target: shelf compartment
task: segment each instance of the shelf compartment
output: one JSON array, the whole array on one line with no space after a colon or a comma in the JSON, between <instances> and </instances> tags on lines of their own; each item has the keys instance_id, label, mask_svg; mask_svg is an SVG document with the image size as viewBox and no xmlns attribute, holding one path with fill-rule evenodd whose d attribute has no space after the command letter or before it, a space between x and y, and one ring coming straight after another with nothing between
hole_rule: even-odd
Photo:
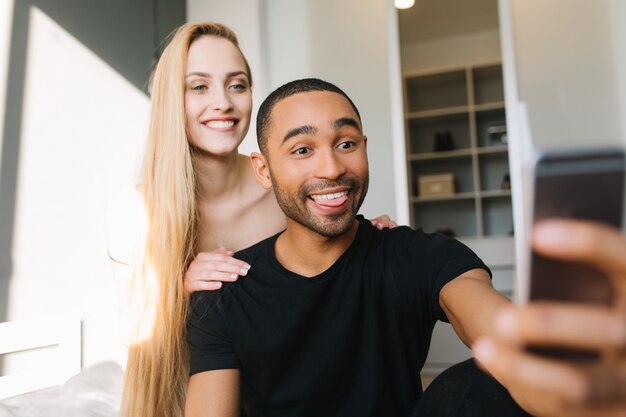
<instances>
[{"instance_id":1,"label":"shelf compartment","mask_svg":"<svg viewBox=\"0 0 626 417\"><path fill-rule=\"evenodd\" d=\"M445 201L468 200L472 200L476 198L476 192L465 192L463 193L456 193L452 195L447 195L427 197L423 197L417 196L411 197L410 201L413 203L420 203L440 201Z\"/></svg>"},{"instance_id":2,"label":"shelf compartment","mask_svg":"<svg viewBox=\"0 0 626 417\"><path fill-rule=\"evenodd\" d=\"M450 131L455 150L468 149L471 147L470 122L469 113L462 113L416 119L414 118L408 120L409 152L413 154L432 152L434 151L436 133Z\"/></svg>"},{"instance_id":3,"label":"shelf compartment","mask_svg":"<svg viewBox=\"0 0 626 417\"><path fill-rule=\"evenodd\" d=\"M482 209L484 234L487 236L512 236L513 230L513 220L510 194L497 197L482 198Z\"/></svg>"},{"instance_id":4,"label":"shelf compartment","mask_svg":"<svg viewBox=\"0 0 626 417\"><path fill-rule=\"evenodd\" d=\"M491 103L477 104L473 106L473 110L477 112L495 110L504 110L505 108L505 103L503 102L495 102Z\"/></svg>"},{"instance_id":5,"label":"shelf compartment","mask_svg":"<svg viewBox=\"0 0 626 417\"><path fill-rule=\"evenodd\" d=\"M505 143L495 140L488 132L489 127L493 126L502 125L506 126L506 119L505 110L503 109L497 109L481 111L476 111L475 115L476 121L477 142L479 147L487 147L499 145L505 145Z\"/></svg>"},{"instance_id":6,"label":"shelf compartment","mask_svg":"<svg viewBox=\"0 0 626 417\"><path fill-rule=\"evenodd\" d=\"M488 191L506 191L510 193L510 189L503 189L502 187L505 176L509 174L508 153L503 152L501 153L487 153L479 155L480 177L481 189L483 192Z\"/></svg>"},{"instance_id":7,"label":"shelf compartment","mask_svg":"<svg viewBox=\"0 0 626 417\"><path fill-rule=\"evenodd\" d=\"M456 158L443 161L439 160L425 160L411 161L411 171L413 174L413 178L411 178L412 190L412 195L419 197L418 178L421 175L432 175L448 173L452 173L454 177L454 187L456 193L462 193L473 192L477 189L474 184L472 169L472 161L470 155L462 158Z\"/></svg>"},{"instance_id":8,"label":"shelf compartment","mask_svg":"<svg viewBox=\"0 0 626 417\"><path fill-rule=\"evenodd\" d=\"M463 105L465 106L452 107L430 110L419 111L408 113L407 116L408 119L425 119L442 116L456 115L463 114L467 114L470 109L468 105ZM486 109L498 108L495 106L487 106Z\"/></svg>"},{"instance_id":9,"label":"shelf compartment","mask_svg":"<svg viewBox=\"0 0 626 417\"><path fill-rule=\"evenodd\" d=\"M473 68L474 94L475 104L491 103L504 101L504 94L502 72L502 68L500 64L492 65Z\"/></svg>"},{"instance_id":10,"label":"shelf compartment","mask_svg":"<svg viewBox=\"0 0 626 417\"><path fill-rule=\"evenodd\" d=\"M427 152L412 154L408 155L407 159L411 161L426 160L436 160L452 158L460 158L464 157L471 156L473 150L469 149L462 149L458 150L436 152Z\"/></svg>"},{"instance_id":11,"label":"shelf compartment","mask_svg":"<svg viewBox=\"0 0 626 417\"><path fill-rule=\"evenodd\" d=\"M421 227L426 233L432 233L447 229L454 231L455 236L477 236L475 199L461 199L453 201L448 200L417 202L413 203L414 227Z\"/></svg>"},{"instance_id":12,"label":"shelf compartment","mask_svg":"<svg viewBox=\"0 0 626 417\"><path fill-rule=\"evenodd\" d=\"M462 106L467 105L468 101L466 77L466 72L464 69L435 74L410 76L405 78L407 109L408 113L421 111Z\"/></svg>"},{"instance_id":13,"label":"shelf compartment","mask_svg":"<svg viewBox=\"0 0 626 417\"><path fill-rule=\"evenodd\" d=\"M511 197L511 191L509 190L490 190L488 191L484 191L480 192L480 197L483 198L496 198L507 197Z\"/></svg>"},{"instance_id":14,"label":"shelf compartment","mask_svg":"<svg viewBox=\"0 0 626 417\"><path fill-rule=\"evenodd\" d=\"M477 148L477 154L481 155L494 154L507 154L508 152L508 148L507 144L504 144L500 145L488 146Z\"/></svg>"}]
</instances>

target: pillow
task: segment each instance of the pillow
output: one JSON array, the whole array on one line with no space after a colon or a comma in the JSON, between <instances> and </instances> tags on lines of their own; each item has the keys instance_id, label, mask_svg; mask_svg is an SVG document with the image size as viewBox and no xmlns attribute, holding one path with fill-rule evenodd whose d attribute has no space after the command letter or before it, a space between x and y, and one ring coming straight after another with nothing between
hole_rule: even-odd
<instances>
[{"instance_id":1,"label":"pillow","mask_svg":"<svg viewBox=\"0 0 626 417\"><path fill-rule=\"evenodd\" d=\"M48 417L52 416L75 417L117 417L119 413L123 381L123 370L116 362L103 362L84 369L78 374L66 381L64 385L33 392L10 398L0 402L0 417Z\"/></svg>"}]
</instances>

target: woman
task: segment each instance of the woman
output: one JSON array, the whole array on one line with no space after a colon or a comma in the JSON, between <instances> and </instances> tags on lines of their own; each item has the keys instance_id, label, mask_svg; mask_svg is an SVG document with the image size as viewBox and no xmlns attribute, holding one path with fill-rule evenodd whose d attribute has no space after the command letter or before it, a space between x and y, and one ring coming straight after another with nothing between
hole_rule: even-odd
<instances>
[{"instance_id":1,"label":"woman","mask_svg":"<svg viewBox=\"0 0 626 417\"><path fill-rule=\"evenodd\" d=\"M250 68L238 45L236 35L223 25L212 23L185 24L176 31L156 66L151 82L152 107L147 148L141 172L140 183L130 205L119 205L112 218L123 217L134 211L139 218L133 224L146 224L141 243L129 238L129 228L114 219L109 250L121 294L129 310L131 328L122 415L135 417L182 416L188 375L188 354L185 337L188 292L219 289L224 281L233 281L246 274L250 266L232 257L232 250L240 250L284 229L286 221L272 193L257 185L249 158L238 154L238 148L249 127L252 105ZM372 222L380 227L395 225L385 215Z\"/></svg>"}]
</instances>

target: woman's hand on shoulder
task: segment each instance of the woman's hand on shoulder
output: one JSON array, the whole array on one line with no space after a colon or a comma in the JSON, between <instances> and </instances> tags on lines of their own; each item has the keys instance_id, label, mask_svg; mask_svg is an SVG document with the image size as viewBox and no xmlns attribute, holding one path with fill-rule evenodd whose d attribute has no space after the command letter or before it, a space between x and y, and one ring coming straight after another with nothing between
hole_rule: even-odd
<instances>
[{"instance_id":1,"label":"woman's hand on shoulder","mask_svg":"<svg viewBox=\"0 0 626 417\"><path fill-rule=\"evenodd\" d=\"M216 290L222 287L222 282L231 282L235 281L241 276L245 276L250 268L249 264L233 257L234 252L224 248L220 248L210 252L200 252L191 263L184 277L184 286L185 292L189 294L198 291L209 291Z\"/></svg>"},{"instance_id":2,"label":"woman's hand on shoulder","mask_svg":"<svg viewBox=\"0 0 626 417\"><path fill-rule=\"evenodd\" d=\"M398 226L398 224L387 215L381 215L371 220L371 224L375 227L380 230L387 228L392 229L390 228L394 228Z\"/></svg>"}]
</instances>

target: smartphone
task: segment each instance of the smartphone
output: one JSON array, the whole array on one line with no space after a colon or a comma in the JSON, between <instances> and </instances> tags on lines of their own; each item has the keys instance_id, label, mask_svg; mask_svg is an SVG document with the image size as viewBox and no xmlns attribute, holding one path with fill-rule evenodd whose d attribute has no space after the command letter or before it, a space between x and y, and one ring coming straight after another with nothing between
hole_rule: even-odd
<instances>
[{"instance_id":1,"label":"smartphone","mask_svg":"<svg viewBox=\"0 0 626 417\"><path fill-rule=\"evenodd\" d=\"M586 149L544 152L539 154L535 161L533 186L532 223L551 218L566 218L590 220L621 228L623 208L625 159L623 149ZM578 263L556 260L542 256L531 249L527 292L529 300L543 300L611 305L613 301L614 292L610 279L602 272L592 267ZM566 359L581 360L590 360L598 356L591 352L583 352L558 349L532 349L541 353Z\"/></svg>"}]
</instances>

